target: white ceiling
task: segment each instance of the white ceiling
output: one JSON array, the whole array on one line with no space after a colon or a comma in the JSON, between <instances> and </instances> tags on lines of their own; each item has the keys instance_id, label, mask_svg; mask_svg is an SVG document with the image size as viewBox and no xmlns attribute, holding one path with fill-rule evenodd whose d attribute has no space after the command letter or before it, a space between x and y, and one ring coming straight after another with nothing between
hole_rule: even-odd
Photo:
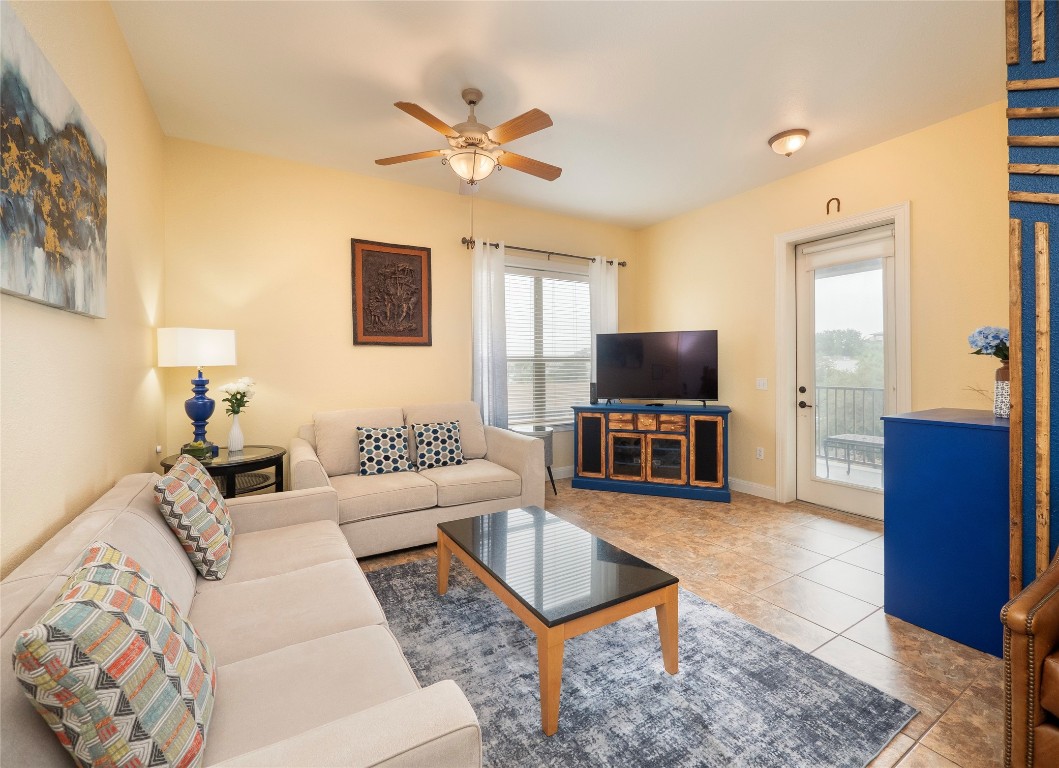
<instances>
[{"instance_id":1,"label":"white ceiling","mask_svg":"<svg viewBox=\"0 0 1059 768\"><path fill-rule=\"evenodd\" d=\"M467 117L459 91L473 85L485 93L477 118L492 127L535 106L550 114L555 126L507 145L512 151L563 167L562 178L550 183L509 169L482 182L480 197L640 227L727 197L1004 98L1003 3L870 1L693 2L118 2L111 3L166 135L455 192L458 179L435 158L387 167L376 166L373 159L445 147L444 137L391 106L398 99L417 103L451 125ZM794 126L811 129L809 144L790 159L775 155L765 143L771 135Z\"/></svg>"}]
</instances>

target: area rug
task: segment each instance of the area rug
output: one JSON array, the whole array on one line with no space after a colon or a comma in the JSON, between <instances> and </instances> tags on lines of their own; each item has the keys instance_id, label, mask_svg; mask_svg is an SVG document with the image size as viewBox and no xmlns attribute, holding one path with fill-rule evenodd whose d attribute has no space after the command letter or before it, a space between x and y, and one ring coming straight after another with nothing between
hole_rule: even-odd
<instances>
[{"instance_id":1,"label":"area rug","mask_svg":"<svg viewBox=\"0 0 1059 768\"><path fill-rule=\"evenodd\" d=\"M676 766L788 768L864 767L916 713L915 709L785 643L724 610L681 589L679 599L679 673L673 677L663 670L655 611L649 610L565 642L558 734L546 738L540 728L539 689L535 635L457 560L453 560L448 594L437 595L435 559L394 566L367 574L410 665L423 686L445 679L455 679L472 705L481 724L485 765L495 768L514 766Z\"/></svg>"}]
</instances>

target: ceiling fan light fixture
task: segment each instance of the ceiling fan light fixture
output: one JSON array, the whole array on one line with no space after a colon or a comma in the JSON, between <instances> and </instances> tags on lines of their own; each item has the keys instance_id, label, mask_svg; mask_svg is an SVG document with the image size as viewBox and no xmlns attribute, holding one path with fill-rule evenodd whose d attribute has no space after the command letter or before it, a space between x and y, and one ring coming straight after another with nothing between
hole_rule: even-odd
<instances>
[{"instance_id":1,"label":"ceiling fan light fixture","mask_svg":"<svg viewBox=\"0 0 1059 768\"><path fill-rule=\"evenodd\" d=\"M497 166L496 158L490 153L477 147L470 147L466 149L452 151L447 158L449 167L463 180L469 184L474 184L490 175Z\"/></svg>"},{"instance_id":2,"label":"ceiling fan light fixture","mask_svg":"<svg viewBox=\"0 0 1059 768\"><path fill-rule=\"evenodd\" d=\"M788 157L801 148L806 142L810 134L808 130L804 129L791 129L777 134L769 139L768 143L774 152Z\"/></svg>"}]
</instances>

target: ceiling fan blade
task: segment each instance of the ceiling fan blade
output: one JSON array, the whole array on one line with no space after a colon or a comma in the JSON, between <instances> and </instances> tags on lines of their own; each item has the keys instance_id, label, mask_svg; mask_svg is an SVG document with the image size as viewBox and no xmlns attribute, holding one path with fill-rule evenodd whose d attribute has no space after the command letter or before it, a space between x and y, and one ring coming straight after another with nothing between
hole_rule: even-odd
<instances>
[{"instance_id":1,"label":"ceiling fan blade","mask_svg":"<svg viewBox=\"0 0 1059 768\"><path fill-rule=\"evenodd\" d=\"M407 102L396 102L394 106L427 125L443 135L450 138L458 138L459 134L456 130L416 104Z\"/></svg>"},{"instance_id":2,"label":"ceiling fan blade","mask_svg":"<svg viewBox=\"0 0 1059 768\"><path fill-rule=\"evenodd\" d=\"M379 159L375 161L376 164L386 166L410 161L438 156L442 154L444 150L430 150L421 152Z\"/></svg>"},{"instance_id":3,"label":"ceiling fan blade","mask_svg":"<svg viewBox=\"0 0 1059 768\"><path fill-rule=\"evenodd\" d=\"M502 167L511 168L546 180L553 181L561 176L562 168L513 153L505 151L501 156L499 161Z\"/></svg>"},{"instance_id":4,"label":"ceiling fan blade","mask_svg":"<svg viewBox=\"0 0 1059 768\"><path fill-rule=\"evenodd\" d=\"M503 144L554 125L548 114L538 109L533 109L491 129L487 134L492 141L498 144Z\"/></svg>"}]
</instances>

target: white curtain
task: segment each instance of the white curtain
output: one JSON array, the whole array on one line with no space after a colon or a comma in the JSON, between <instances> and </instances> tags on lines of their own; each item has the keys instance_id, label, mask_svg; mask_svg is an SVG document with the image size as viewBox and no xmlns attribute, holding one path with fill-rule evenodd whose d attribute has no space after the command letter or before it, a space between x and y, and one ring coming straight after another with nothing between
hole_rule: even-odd
<instances>
[{"instance_id":1,"label":"white curtain","mask_svg":"<svg viewBox=\"0 0 1059 768\"><path fill-rule=\"evenodd\" d=\"M613 333L617 331L618 267L617 263L607 263L606 259L597 255L589 265L589 277L591 312L592 347L591 352L591 381L596 382L596 335L600 333Z\"/></svg>"},{"instance_id":2,"label":"white curtain","mask_svg":"<svg viewBox=\"0 0 1059 768\"><path fill-rule=\"evenodd\" d=\"M508 420L505 298L505 258L504 243L500 243L498 249L488 244L484 237L476 241L472 259L472 353L473 399L479 405L485 424L506 428Z\"/></svg>"}]
</instances>

